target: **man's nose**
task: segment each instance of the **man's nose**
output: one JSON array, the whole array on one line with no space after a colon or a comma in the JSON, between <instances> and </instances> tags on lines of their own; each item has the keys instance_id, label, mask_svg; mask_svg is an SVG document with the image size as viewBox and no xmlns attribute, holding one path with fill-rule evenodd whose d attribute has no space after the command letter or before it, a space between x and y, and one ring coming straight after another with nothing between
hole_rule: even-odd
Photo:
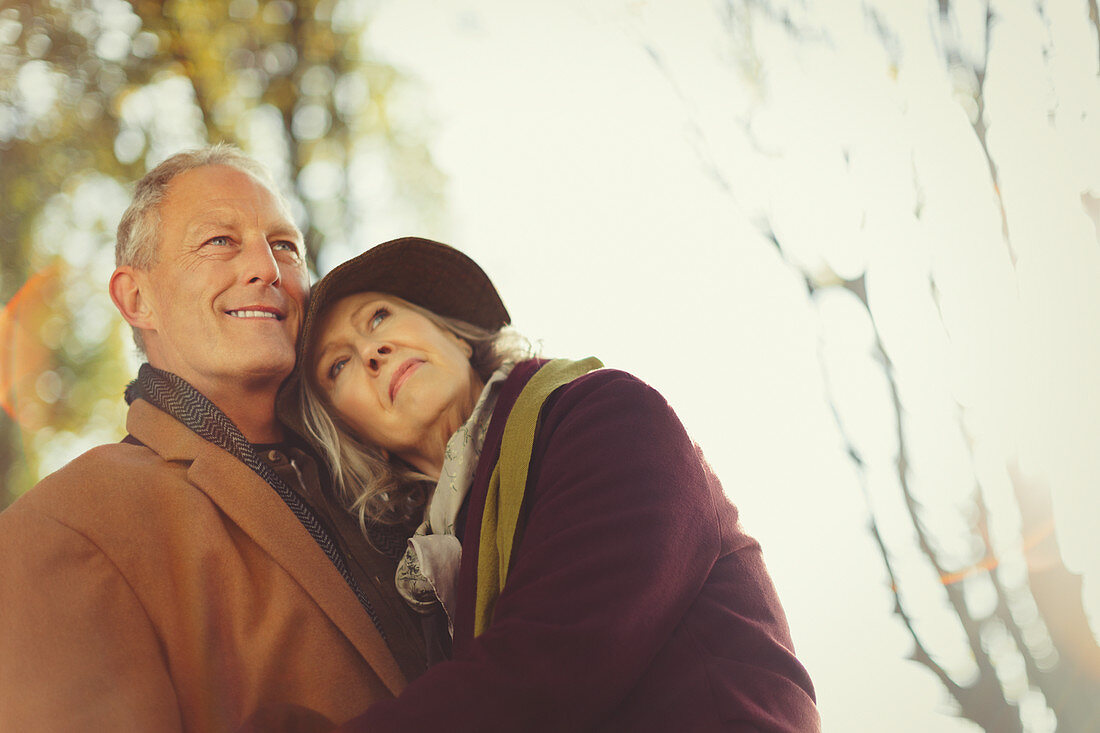
<instances>
[{"instance_id":1,"label":"man's nose","mask_svg":"<svg viewBox=\"0 0 1100 733\"><path fill-rule=\"evenodd\" d=\"M242 253L244 261L244 275L247 283L259 282L269 285L277 285L281 279L281 273L273 251L267 241L257 238L256 240L247 242Z\"/></svg>"}]
</instances>

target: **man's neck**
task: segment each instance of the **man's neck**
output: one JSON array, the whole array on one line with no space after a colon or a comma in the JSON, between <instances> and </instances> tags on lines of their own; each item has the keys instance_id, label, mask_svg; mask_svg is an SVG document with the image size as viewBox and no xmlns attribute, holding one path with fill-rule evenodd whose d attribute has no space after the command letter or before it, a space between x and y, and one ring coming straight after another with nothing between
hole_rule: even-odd
<instances>
[{"instance_id":1,"label":"man's neck","mask_svg":"<svg viewBox=\"0 0 1100 733\"><path fill-rule=\"evenodd\" d=\"M256 415L244 414L223 410L251 443L278 443L283 441L285 436L283 427L274 417L274 399L272 399L265 410Z\"/></svg>"},{"instance_id":2,"label":"man's neck","mask_svg":"<svg viewBox=\"0 0 1100 733\"><path fill-rule=\"evenodd\" d=\"M209 381L199 379L185 380L196 390L209 400L231 420L250 443L275 443L284 440L284 428L275 415L276 398L280 382L272 379L254 380L244 380L228 386L221 380Z\"/></svg>"},{"instance_id":3,"label":"man's neck","mask_svg":"<svg viewBox=\"0 0 1100 733\"><path fill-rule=\"evenodd\" d=\"M238 428L251 443L280 443L285 437L283 427L275 417L275 407L276 391L247 391L243 390L232 394L206 395Z\"/></svg>"}]
</instances>

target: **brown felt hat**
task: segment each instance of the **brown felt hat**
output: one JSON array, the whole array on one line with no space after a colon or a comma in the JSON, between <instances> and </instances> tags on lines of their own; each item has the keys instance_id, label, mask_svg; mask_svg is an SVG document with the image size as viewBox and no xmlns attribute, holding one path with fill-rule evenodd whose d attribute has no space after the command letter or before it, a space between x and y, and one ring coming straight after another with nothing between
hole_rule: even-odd
<instances>
[{"instance_id":1,"label":"brown felt hat","mask_svg":"<svg viewBox=\"0 0 1100 733\"><path fill-rule=\"evenodd\" d=\"M396 296L442 316L459 319L490 331L496 331L510 323L510 317L500 297L488 276L472 259L453 247L420 237L404 237L380 244L337 266L313 286L297 349L298 365L282 390L284 394L295 391L303 368L308 344L316 336L315 331L328 307L345 296L361 292L380 292ZM281 415L285 420L290 416L281 408Z\"/></svg>"},{"instance_id":2,"label":"brown felt hat","mask_svg":"<svg viewBox=\"0 0 1100 733\"><path fill-rule=\"evenodd\" d=\"M439 315L458 319L491 331L496 331L510 323L510 317L500 297L488 276L473 260L457 249L441 243L417 237L404 237L380 244L337 266L312 287L300 344L307 344L327 307L347 295L362 292L378 292L396 296Z\"/></svg>"}]
</instances>

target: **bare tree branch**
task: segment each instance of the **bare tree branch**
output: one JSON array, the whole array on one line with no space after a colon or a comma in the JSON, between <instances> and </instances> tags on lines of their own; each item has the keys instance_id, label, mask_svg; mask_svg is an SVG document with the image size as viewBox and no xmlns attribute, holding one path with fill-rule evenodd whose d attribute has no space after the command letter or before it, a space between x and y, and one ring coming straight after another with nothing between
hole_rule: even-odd
<instances>
[{"instance_id":1,"label":"bare tree branch","mask_svg":"<svg viewBox=\"0 0 1100 733\"><path fill-rule=\"evenodd\" d=\"M1100 51L1100 10L1098 7L1097 0L1088 0L1089 14L1090 21L1093 25L1096 32L1098 44L1098 51ZM1098 66L1098 75L1100 75L1100 66Z\"/></svg>"},{"instance_id":2,"label":"bare tree branch","mask_svg":"<svg viewBox=\"0 0 1100 733\"><path fill-rule=\"evenodd\" d=\"M689 112L692 106L657 49L651 43L642 42L646 52L680 101L683 108L688 114L688 123L692 136L693 147L702 167L707 173L726 194L733 195L733 189L711 152L707 136L695 115Z\"/></svg>"},{"instance_id":3,"label":"bare tree branch","mask_svg":"<svg viewBox=\"0 0 1100 733\"><path fill-rule=\"evenodd\" d=\"M999 216L1001 220L1002 234L1013 267L1017 259L1010 235L1005 204L1002 195L998 168L988 146L987 135L988 130L984 92L988 67L994 16L990 0L986 1L985 10L982 58L980 62L969 64L964 61L954 24L949 0L939 0L939 17L945 66L949 71L955 67L966 67L973 73L977 81L977 87L973 96L977 108L971 123L989 171L990 180L997 203Z\"/></svg>"},{"instance_id":4,"label":"bare tree branch","mask_svg":"<svg viewBox=\"0 0 1100 733\"><path fill-rule=\"evenodd\" d=\"M945 583L943 586L948 600L964 631L979 674L975 683L956 694L965 715L989 730L1022 731L1022 726L1016 706L1006 700L995 668L981 640L981 622L973 616L966 600L961 583ZM845 283L845 287L859 297L865 308L873 330L875 354L881 361L890 391L894 414L894 431L898 444L896 471L904 502L916 535L918 546L941 579L949 575L931 541L920 514L919 505L910 487L907 465L908 451L903 420L903 412L893 363L885 351L875 319L867 300L861 276L858 288Z\"/></svg>"},{"instance_id":5,"label":"bare tree branch","mask_svg":"<svg viewBox=\"0 0 1100 733\"><path fill-rule=\"evenodd\" d=\"M1024 637L1024 633L1011 612L1008 600L1008 593L1001 579L1001 568L992 541L989 530L989 511L980 485L976 485L974 491L974 499L978 512L976 523L977 534L981 537L985 555L979 567L989 574L989 579L996 593L997 603L994 615L1001 620L1016 646L1024 661L1026 674L1032 685L1042 690L1044 694L1049 697L1053 691L1049 687L1049 678L1040 668L1031 650Z\"/></svg>"},{"instance_id":6,"label":"bare tree branch","mask_svg":"<svg viewBox=\"0 0 1100 733\"><path fill-rule=\"evenodd\" d=\"M1029 589L1060 662L1048 675L1051 691L1044 690L1048 703L1057 714L1060 732L1093 731L1100 718L1100 647L1086 617L1082 601L1082 579L1066 568L1054 528L1052 499L1049 487L1045 483L1031 480L1024 476L1017 465L1010 465L1009 474L1020 506Z\"/></svg>"},{"instance_id":7,"label":"bare tree branch","mask_svg":"<svg viewBox=\"0 0 1100 733\"><path fill-rule=\"evenodd\" d=\"M1017 707L1005 699L999 678L980 638L980 623L972 616L962 593L961 583L944 583L944 588L950 605L960 621L979 671L976 681L970 685L963 685L955 681L944 667L934 660L917 631L900 595L900 588L889 553L879 531L870 497L865 464L842 419L826 366L819 349L826 399L847 452L856 465L870 520L870 528L887 572L895 601L894 611L901 619L914 642L914 650L910 657L933 672L959 704L961 714L989 730L1007 733L1022 733L1023 728ZM918 545L941 578L947 577L948 573L941 562L920 519L918 505L909 487L907 464L907 452L900 399L892 364L884 349L874 317L869 307L863 276L840 285L854 294L863 304L873 329L876 356L882 365L889 384L895 419L893 427L898 441L897 471L909 517L918 537ZM802 274L809 296L813 299L819 289L812 279L790 260L772 228L765 222L762 232L773 244L788 266Z\"/></svg>"}]
</instances>

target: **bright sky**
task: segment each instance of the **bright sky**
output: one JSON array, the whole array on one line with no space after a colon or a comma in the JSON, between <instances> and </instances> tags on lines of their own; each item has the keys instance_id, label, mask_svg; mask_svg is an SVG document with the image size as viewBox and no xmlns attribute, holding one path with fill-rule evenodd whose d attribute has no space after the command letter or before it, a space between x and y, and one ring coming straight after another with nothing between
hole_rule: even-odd
<instances>
[{"instance_id":1,"label":"bright sky","mask_svg":"<svg viewBox=\"0 0 1100 733\"><path fill-rule=\"evenodd\" d=\"M1100 531L1086 498L1097 478L1100 345L1096 234L1079 205L1082 192L1100 196L1096 36L1073 3L1048 4L1055 52L1044 69L1041 50L1047 32L1024 12L1007 8L994 39L987 91L990 146L998 160L1017 262L1012 266L984 164L960 100L953 97L920 3L879 3L882 20L899 31L904 55L896 72L856 2L815 2L804 20L828 31L837 43L796 44L764 22L753 25L751 54L743 21L727 28L705 0L541 0L529 2L404 0L380 4L368 36L374 51L420 82L415 94L392 111L416 117L426 105L434 158L447 175L450 221L442 230L418 232L462 247L494 277L520 331L542 341L547 355L599 355L607 364L633 371L663 392L706 452L763 550L788 613L798 651L816 682L826 731L973 732L976 726L955 717L947 694L929 671L906 659L912 644L895 618L880 559L868 533L868 507L826 401L822 357L851 439L867 459L871 501L920 612L917 622L943 660L962 676L969 668L936 584L912 549L891 463L896 449L885 379L869 353L873 334L855 299L842 292L809 302L801 279L758 232L765 215L793 259L849 277L863 272L907 410L914 491L928 507L928 521L948 549L967 533L962 517L977 472L991 497L1007 496L1004 457L1019 452L1024 466L1054 483L1060 534L1070 565L1097 579L1100 569L1085 540ZM1006 509L993 522L1007 557L1018 551L1018 518ZM401 215L370 222L372 242L410 233ZM965 38L981 20L959 2ZM1093 618L1100 618L1100 592L1087 584ZM928 282L936 278L944 332ZM1032 717L1032 731L1051 730L1049 722Z\"/></svg>"}]
</instances>

